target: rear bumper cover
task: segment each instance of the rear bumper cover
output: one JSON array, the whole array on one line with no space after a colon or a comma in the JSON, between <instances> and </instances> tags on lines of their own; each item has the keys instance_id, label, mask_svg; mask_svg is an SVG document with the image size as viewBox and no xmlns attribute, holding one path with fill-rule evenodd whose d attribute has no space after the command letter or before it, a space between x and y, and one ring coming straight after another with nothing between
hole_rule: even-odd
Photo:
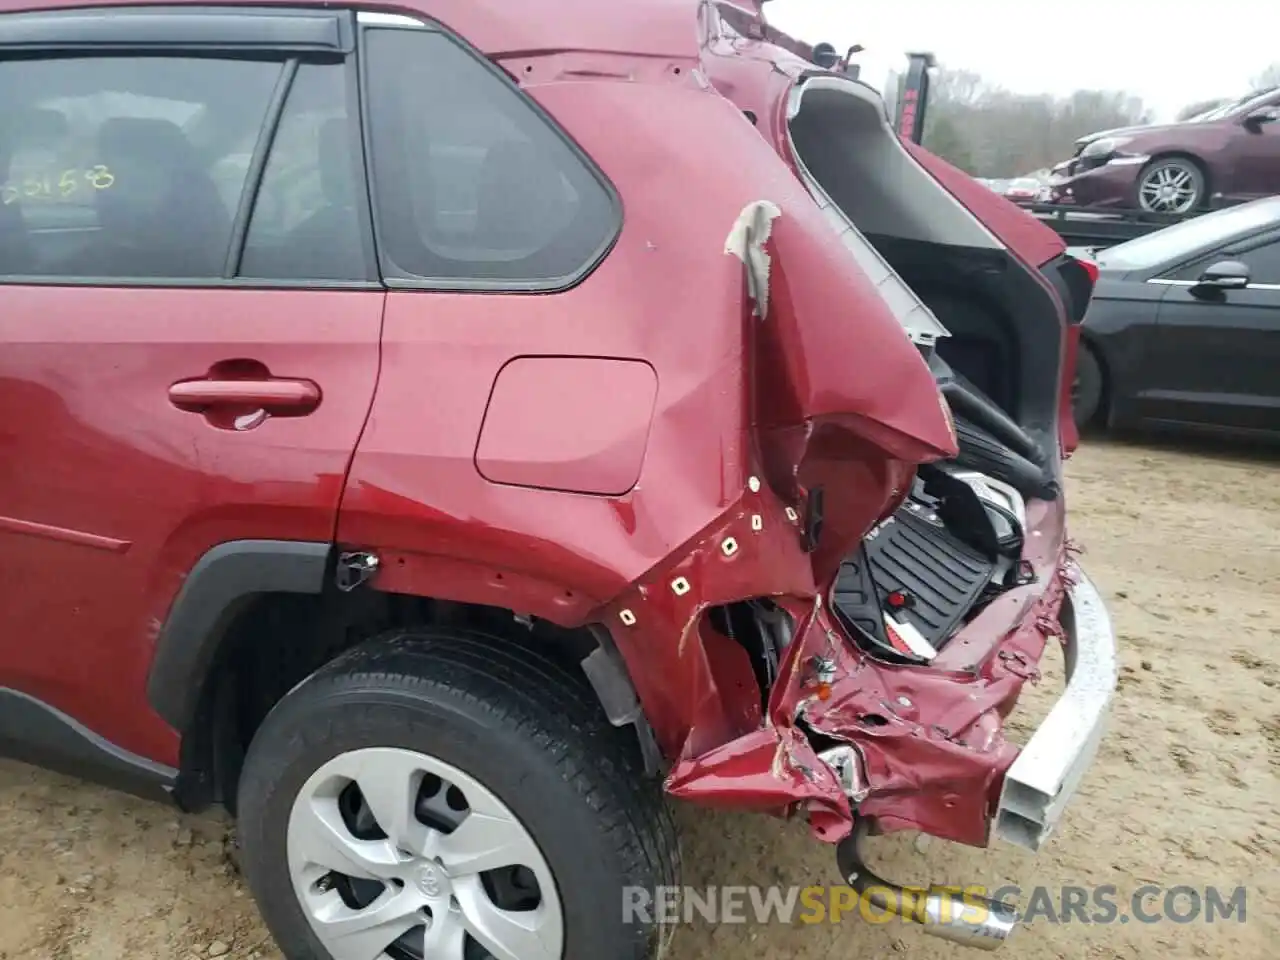
<instances>
[{"instance_id":1,"label":"rear bumper cover","mask_svg":"<svg viewBox=\"0 0 1280 960\"><path fill-rule=\"evenodd\" d=\"M1083 775L1092 762L1103 736L1118 680L1116 638L1101 594L1078 567L1060 615L1067 673L1066 690L1006 773L995 820L996 837L1031 850L1038 850L1049 837L1074 794Z\"/></svg>"},{"instance_id":2,"label":"rear bumper cover","mask_svg":"<svg viewBox=\"0 0 1280 960\"><path fill-rule=\"evenodd\" d=\"M665 786L675 796L710 805L783 812L804 808L815 838L836 843L848 836L856 815L877 822L879 832L911 829L980 848L1001 839L1036 851L1048 838L1097 751L1117 682L1115 637L1100 595L1076 564L1071 548L1046 570L1043 582L1010 592L1005 602L1023 603L1014 625L972 668L940 662L966 653L954 639L929 668L889 666L866 657L843 636L843 628L822 603L804 611L780 597L797 619L797 631L769 700L767 722L709 751L688 751L675 763ZM1022 751L1003 736L1003 719L1015 708L1022 687L1040 677L1038 662L1050 642L1065 645L1068 679L1064 693ZM841 745L846 769L838 769L815 750L808 731ZM986 611L967 630L981 632L983 615L1007 622L999 609Z\"/></svg>"}]
</instances>

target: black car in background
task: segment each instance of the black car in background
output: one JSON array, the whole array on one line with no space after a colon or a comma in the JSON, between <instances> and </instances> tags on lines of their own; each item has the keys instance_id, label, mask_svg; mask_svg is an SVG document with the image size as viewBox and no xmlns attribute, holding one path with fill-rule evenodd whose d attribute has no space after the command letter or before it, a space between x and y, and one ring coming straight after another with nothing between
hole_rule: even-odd
<instances>
[{"instance_id":1,"label":"black car in background","mask_svg":"<svg viewBox=\"0 0 1280 960\"><path fill-rule=\"evenodd\" d=\"M1077 423L1082 427L1096 422L1111 426L1175 424L1235 433L1280 432L1280 196L1261 199L1189 220L1102 251L1070 251L1091 258L1099 267L1099 279L1083 327L1073 399Z\"/></svg>"}]
</instances>

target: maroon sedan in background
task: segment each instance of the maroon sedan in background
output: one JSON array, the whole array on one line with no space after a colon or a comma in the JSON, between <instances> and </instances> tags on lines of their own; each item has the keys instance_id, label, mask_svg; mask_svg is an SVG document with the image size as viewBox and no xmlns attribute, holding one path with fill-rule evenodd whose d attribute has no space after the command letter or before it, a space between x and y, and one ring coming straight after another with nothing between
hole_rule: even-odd
<instances>
[{"instance_id":1,"label":"maroon sedan in background","mask_svg":"<svg viewBox=\"0 0 1280 960\"><path fill-rule=\"evenodd\" d=\"M1049 201L1055 203L1137 209L1154 213L1183 214L1203 208L1229 205L1280 192L1280 87L1254 93L1226 105L1179 123L1122 128L1093 133L1076 141L1075 156L1055 167Z\"/></svg>"}]
</instances>

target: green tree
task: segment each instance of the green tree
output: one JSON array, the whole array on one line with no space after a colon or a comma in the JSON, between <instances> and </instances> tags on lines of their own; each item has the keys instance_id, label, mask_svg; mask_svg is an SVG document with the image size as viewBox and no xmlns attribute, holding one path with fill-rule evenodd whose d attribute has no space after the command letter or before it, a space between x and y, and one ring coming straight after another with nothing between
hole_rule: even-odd
<instances>
[{"instance_id":1,"label":"green tree","mask_svg":"<svg viewBox=\"0 0 1280 960\"><path fill-rule=\"evenodd\" d=\"M1280 86L1280 61L1272 63L1252 79L1252 84L1255 89L1262 89Z\"/></svg>"},{"instance_id":2,"label":"green tree","mask_svg":"<svg viewBox=\"0 0 1280 960\"><path fill-rule=\"evenodd\" d=\"M943 158L953 165L973 175L977 175L974 157L966 138L959 129L954 121L947 117L934 114L926 116L926 128L923 140L924 146L931 152Z\"/></svg>"},{"instance_id":3,"label":"green tree","mask_svg":"<svg viewBox=\"0 0 1280 960\"><path fill-rule=\"evenodd\" d=\"M1210 98L1189 104L1180 110L1176 115L1176 120L1181 121L1186 120L1222 106L1229 102L1229 98Z\"/></svg>"},{"instance_id":4,"label":"green tree","mask_svg":"<svg viewBox=\"0 0 1280 960\"><path fill-rule=\"evenodd\" d=\"M1140 99L1125 92L1081 89L1064 98L1043 94L1016 93L991 84L972 71L941 68L934 78L924 134L924 146L978 177L1012 177L1049 167L1072 154L1076 138L1098 131L1148 122L1149 115Z\"/></svg>"}]
</instances>

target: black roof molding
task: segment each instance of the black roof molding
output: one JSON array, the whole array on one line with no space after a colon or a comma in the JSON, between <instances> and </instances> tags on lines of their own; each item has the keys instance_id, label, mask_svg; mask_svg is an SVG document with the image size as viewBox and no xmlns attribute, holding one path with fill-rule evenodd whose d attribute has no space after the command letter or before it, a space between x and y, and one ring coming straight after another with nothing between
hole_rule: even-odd
<instances>
[{"instance_id":1,"label":"black roof molding","mask_svg":"<svg viewBox=\"0 0 1280 960\"><path fill-rule=\"evenodd\" d=\"M270 52L347 54L355 48L352 11L280 8L195 6L86 8L19 13L0 16L0 51L146 51L150 49L178 48L244 52Z\"/></svg>"}]
</instances>

